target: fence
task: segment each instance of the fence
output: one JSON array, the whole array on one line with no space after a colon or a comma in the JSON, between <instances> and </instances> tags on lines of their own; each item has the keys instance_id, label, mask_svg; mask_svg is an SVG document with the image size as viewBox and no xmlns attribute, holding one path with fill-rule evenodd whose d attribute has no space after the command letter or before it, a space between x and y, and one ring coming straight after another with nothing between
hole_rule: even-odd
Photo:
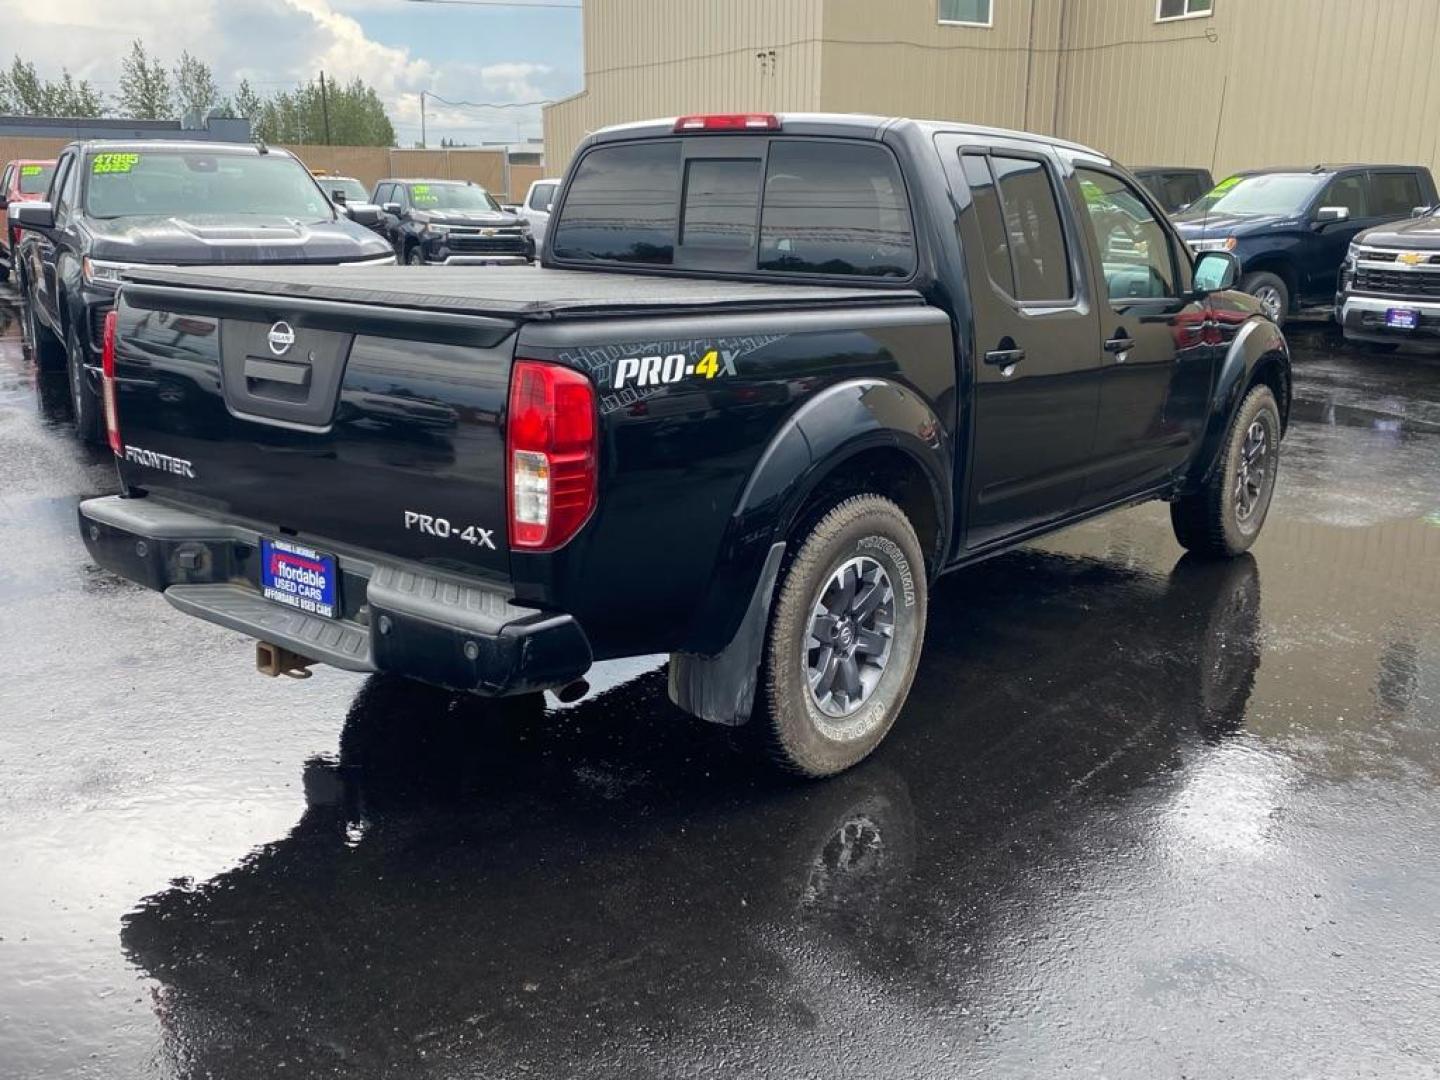
<instances>
[{"instance_id":1,"label":"fence","mask_svg":"<svg viewBox=\"0 0 1440 1080\"><path fill-rule=\"evenodd\" d=\"M499 197L517 201L522 198L532 181L539 178L543 170L533 165L509 165L503 150L469 149L424 150L371 147L309 145L286 145L285 149L295 153L309 168L357 178L369 189L379 179L392 176L474 181ZM0 165L17 158L44 159L55 157L67 141L53 138L0 137Z\"/></svg>"}]
</instances>

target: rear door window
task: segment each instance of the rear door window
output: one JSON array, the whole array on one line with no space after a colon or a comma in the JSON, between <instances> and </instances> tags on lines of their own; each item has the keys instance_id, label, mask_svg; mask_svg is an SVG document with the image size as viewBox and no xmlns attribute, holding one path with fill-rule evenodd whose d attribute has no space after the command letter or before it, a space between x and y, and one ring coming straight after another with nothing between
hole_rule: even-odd
<instances>
[{"instance_id":1,"label":"rear door window","mask_svg":"<svg viewBox=\"0 0 1440 1080\"><path fill-rule=\"evenodd\" d=\"M1374 216L1389 217L1404 217L1409 215L1413 209L1425 203L1417 175L1413 172L1391 171L1387 172L1375 172L1371 174L1370 196L1371 212Z\"/></svg>"},{"instance_id":2,"label":"rear door window","mask_svg":"<svg viewBox=\"0 0 1440 1080\"><path fill-rule=\"evenodd\" d=\"M907 278L914 272L916 258L907 197L897 163L889 151L879 145L816 140L776 140L771 143L767 163L760 232L759 268L763 270L828 275Z\"/></svg>"},{"instance_id":3,"label":"rear door window","mask_svg":"<svg viewBox=\"0 0 1440 1080\"><path fill-rule=\"evenodd\" d=\"M997 183L1004 223L1015 275L1016 300L1041 302L1070 300L1074 295L1064 229L1061 222L1056 194L1046 166L1040 160L995 154L990 157L991 168Z\"/></svg>"},{"instance_id":4,"label":"rear door window","mask_svg":"<svg viewBox=\"0 0 1440 1080\"><path fill-rule=\"evenodd\" d=\"M1010 297L1015 297L1016 290L1009 246L998 196L988 160L981 154L961 154L962 171L971 194L980 227L988 276L995 285Z\"/></svg>"},{"instance_id":5,"label":"rear door window","mask_svg":"<svg viewBox=\"0 0 1440 1080\"><path fill-rule=\"evenodd\" d=\"M584 156L575 172L554 236L553 251L558 258L666 266L673 263L679 220L680 143L675 139L595 148Z\"/></svg>"}]
</instances>

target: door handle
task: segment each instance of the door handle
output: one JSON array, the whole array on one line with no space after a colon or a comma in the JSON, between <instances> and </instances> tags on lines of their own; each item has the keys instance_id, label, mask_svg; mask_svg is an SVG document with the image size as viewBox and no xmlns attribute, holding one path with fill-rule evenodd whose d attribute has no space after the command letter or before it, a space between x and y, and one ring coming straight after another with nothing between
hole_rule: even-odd
<instances>
[{"instance_id":1,"label":"door handle","mask_svg":"<svg viewBox=\"0 0 1440 1080\"><path fill-rule=\"evenodd\" d=\"M1134 346L1134 340L1122 332L1104 342L1104 349L1109 353L1119 356L1131 350Z\"/></svg>"},{"instance_id":2,"label":"door handle","mask_svg":"<svg viewBox=\"0 0 1440 1080\"><path fill-rule=\"evenodd\" d=\"M988 365L1003 367L1012 366L1024 360L1026 355L1025 349L1020 348L1011 348L989 351L984 356L984 362Z\"/></svg>"}]
</instances>

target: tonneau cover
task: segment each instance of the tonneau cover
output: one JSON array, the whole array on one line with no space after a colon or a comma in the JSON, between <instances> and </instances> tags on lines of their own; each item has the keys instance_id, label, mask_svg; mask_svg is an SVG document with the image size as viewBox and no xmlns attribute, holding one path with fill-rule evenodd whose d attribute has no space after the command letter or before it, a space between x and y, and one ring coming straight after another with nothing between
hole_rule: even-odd
<instances>
[{"instance_id":1,"label":"tonneau cover","mask_svg":"<svg viewBox=\"0 0 1440 1080\"><path fill-rule=\"evenodd\" d=\"M444 312L538 320L590 314L602 310L610 314L707 308L712 306L747 307L918 304L924 300L916 290L758 282L552 269L527 266L362 267L260 265L256 266L199 268L137 267L126 269L125 280L142 284L303 298Z\"/></svg>"}]
</instances>

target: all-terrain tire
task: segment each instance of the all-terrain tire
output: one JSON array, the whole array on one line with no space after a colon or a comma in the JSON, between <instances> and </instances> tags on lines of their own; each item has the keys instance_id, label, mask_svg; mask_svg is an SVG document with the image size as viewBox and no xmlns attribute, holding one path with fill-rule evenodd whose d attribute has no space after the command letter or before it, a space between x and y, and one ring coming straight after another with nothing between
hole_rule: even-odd
<instances>
[{"instance_id":1,"label":"all-terrain tire","mask_svg":"<svg viewBox=\"0 0 1440 1080\"><path fill-rule=\"evenodd\" d=\"M877 495L858 495L840 503L823 515L804 539L786 570L771 613L763 655L759 698L753 719L762 748L780 768L808 777L830 776L853 766L874 750L891 728L908 695L918 664L926 623L927 589L923 552L910 521L895 503ZM826 620L826 643L813 636L818 620ZM812 684L812 669L820 671L818 682Z\"/></svg>"},{"instance_id":2,"label":"all-terrain tire","mask_svg":"<svg viewBox=\"0 0 1440 1080\"><path fill-rule=\"evenodd\" d=\"M85 367L86 352L73 325L66 332L66 348L69 382L74 422L77 435L83 442L97 444L104 441L104 424L102 414L102 404L98 394L91 388Z\"/></svg>"},{"instance_id":3,"label":"all-terrain tire","mask_svg":"<svg viewBox=\"0 0 1440 1080\"><path fill-rule=\"evenodd\" d=\"M1273 493L1279 461L1280 418L1274 395L1269 386L1259 385L1251 389L1236 412L1222 448L1222 455L1205 486L1171 503L1171 519L1176 538L1181 545L1194 553L1214 557L1233 557L1247 551L1257 539L1267 515ZM1256 444L1257 427L1263 433L1264 445ZM1263 474L1256 478L1256 468L1263 469Z\"/></svg>"}]
</instances>

